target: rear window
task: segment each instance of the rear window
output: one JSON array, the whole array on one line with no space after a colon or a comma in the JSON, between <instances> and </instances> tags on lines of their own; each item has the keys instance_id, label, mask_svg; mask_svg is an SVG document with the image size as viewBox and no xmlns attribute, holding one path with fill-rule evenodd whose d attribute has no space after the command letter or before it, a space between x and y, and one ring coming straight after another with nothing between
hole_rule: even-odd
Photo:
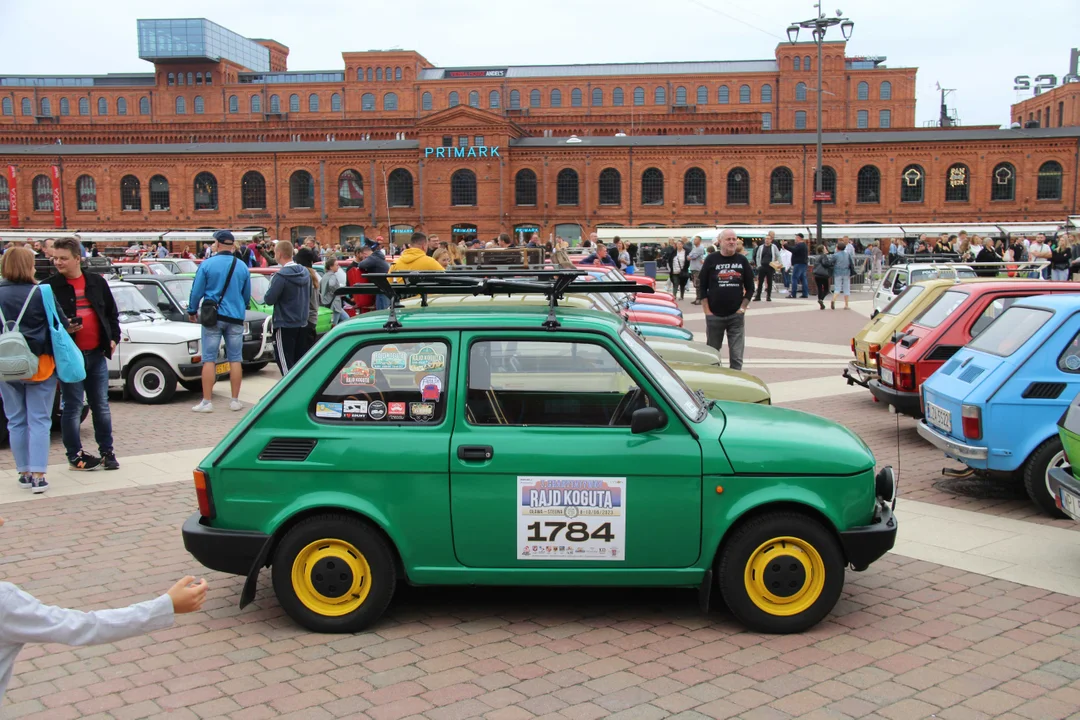
<instances>
[{"instance_id":1,"label":"rear window","mask_svg":"<svg viewBox=\"0 0 1080 720\"><path fill-rule=\"evenodd\" d=\"M944 294L919 316L913 322L925 328L936 328L968 297L968 293L957 291L949 291Z\"/></svg>"},{"instance_id":2,"label":"rear window","mask_svg":"<svg viewBox=\"0 0 1080 720\"><path fill-rule=\"evenodd\" d=\"M910 286L883 308L880 315L893 316L898 315L911 305L914 300L925 290L926 287L915 285Z\"/></svg>"},{"instance_id":3,"label":"rear window","mask_svg":"<svg viewBox=\"0 0 1080 720\"><path fill-rule=\"evenodd\" d=\"M969 348L1004 357L1010 356L1025 343L1049 320L1053 313L1045 310L1023 307L1011 307L995 320L976 338L969 343Z\"/></svg>"},{"instance_id":4,"label":"rear window","mask_svg":"<svg viewBox=\"0 0 1080 720\"><path fill-rule=\"evenodd\" d=\"M941 267L939 268L929 268L914 270L911 272L912 282L917 282L936 279L969 278L977 277L973 269L964 267Z\"/></svg>"}]
</instances>

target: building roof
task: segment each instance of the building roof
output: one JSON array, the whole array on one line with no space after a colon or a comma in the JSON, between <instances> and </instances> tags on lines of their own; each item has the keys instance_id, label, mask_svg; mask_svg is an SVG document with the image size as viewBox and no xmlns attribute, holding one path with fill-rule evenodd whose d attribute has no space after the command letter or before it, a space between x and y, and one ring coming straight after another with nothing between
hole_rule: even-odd
<instances>
[{"instance_id":1,"label":"building roof","mask_svg":"<svg viewBox=\"0 0 1080 720\"><path fill-rule=\"evenodd\" d=\"M503 73L491 77L522 78L605 76L695 74L711 74L761 72L778 72L777 62L773 59L765 60L635 63L573 64L565 65L500 66L459 68L429 68L420 70L419 80L461 79L446 75L450 73L464 71L493 71Z\"/></svg>"}]
</instances>

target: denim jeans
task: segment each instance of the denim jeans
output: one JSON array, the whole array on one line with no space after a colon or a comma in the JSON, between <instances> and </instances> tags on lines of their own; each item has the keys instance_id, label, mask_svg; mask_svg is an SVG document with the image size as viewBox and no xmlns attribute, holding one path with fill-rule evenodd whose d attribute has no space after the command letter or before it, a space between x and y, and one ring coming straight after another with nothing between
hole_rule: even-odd
<instances>
[{"instance_id":1,"label":"denim jeans","mask_svg":"<svg viewBox=\"0 0 1080 720\"><path fill-rule=\"evenodd\" d=\"M82 443L80 435L81 420L84 392L92 414L95 439L100 453L110 453L114 452L111 416L108 398L108 374L107 359L102 351L83 351L86 368L86 380L75 383L61 383L61 398L62 408L61 423L62 435L68 461L74 460L82 449Z\"/></svg>"},{"instance_id":2,"label":"denim jeans","mask_svg":"<svg viewBox=\"0 0 1080 720\"><path fill-rule=\"evenodd\" d=\"M219 320L214 328L202 326L202 354L203 364L217 364L220 347L223 338L224 340L226 359L231 362L242 362L242 356L244 328L243 324L223 322Z\"/></svg>"},{"instance_id":3,"label":"denim jeans","mask_svg":"<svg viewBox=\"0 0 1080 720\"><path fill-rule=\"evenodd\" d=\"M809 286L807 274L808 265L804 264L797 264L792 266L792 277L791 296L794 297L798 294L800 285L802 288L802 297L805 298L809 296Z\"/></svg>"},{"instance_id":4,"label":"denim jeans","mask_svg":"<svg viewBox=\"0 0 1080 720\"><path fill-rule=\"evenodd\" d=\"M1062 269L1057 269L1051 268L1051 279L1055 281L1070 281L1070 271L1068 268Z\"/></svg>"},{"instance_id":5,"label":"denim jeans","mask_svg":"<svg viewBox=\"0 0 1080 720\"><path fill-rule=\"evenodd\" d=\"M380 294L375 296L376 300L375 307L376 311L384 310L390 308L390 302L388 297L384 295Z\"/></svg>"},{"instance_id":6,"label":"denim jeans","mask_svg":"<svg viewBox=\"0 0 1080 720\"><path fill-rule=\"evenodd\" d=\"M732 370L741 370L743 363L743 358L745 343L745 314L738 313L725 317L720 317L713 315L706 315L706 326L707 344L717 350L722 350L725 332L727 335L729 346L729 365Z\"/></svg>"},{"instance_id":7,"label":"denim jeans","mask_svg":"<svg viewBox=\"0 0 1080 720\"><path fill-rule=\"evenodd\" d=\"M332 325L336 326L336 325L349 320L350 316L343 310L332 310L333 315L332 318Z\"/></svg>"},{"instance_id":8,"label":"denim jeans","mask_svg":"<svg viewBox=\"0 0 1080 720\"><path fill-rule=\"evenodd\" d=\"M55 374L42 382L13 381L0 383L0 396L2 396L8 425L9 443L15 459L17 473L45 473L47 469L52 421L52 414L57 380Z\"/></svg>"}]
</instances>

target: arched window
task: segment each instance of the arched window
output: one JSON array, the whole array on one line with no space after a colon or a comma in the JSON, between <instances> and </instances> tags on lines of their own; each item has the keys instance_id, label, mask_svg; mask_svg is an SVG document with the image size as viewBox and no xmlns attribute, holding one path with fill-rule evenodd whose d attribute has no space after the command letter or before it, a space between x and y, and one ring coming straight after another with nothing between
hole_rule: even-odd
<instances>
[{"instance_id":1,"label":"arched window","mask_svg":"<svg viewBox=\"0 0 1080 720\"><path fill-rule=\"evenodd\" d=\"M175 114L180 115L186 114L186 101L184 97L177 97L175 101Z\"/></svg>"},{"instance_id":2,"label":"arched window","mask_svg":"<svg viewBox=\"0 0 1080 720\"><path fill-rule=\"evenodd\" d=\"M459 169L452 174L451 179L451 204L454 206L475 206L477 203L477 189L475 173L467 169Z\"/></svg>"},{"instance_id":3,"label":"arched window","mask_svg":"<svg viewBox=\"0 0 1080 720\"><path fill-rule=\"evenodd\" d=\"M954 164L948 170L946 175L945 200L955 202L967 202L969 199L969 171L966 165L960 164Z\"/></svg>"},{"instance_id":4,"label":"arched window","mask_svg":"<svg viewBox=\"0 0 1080 720\"><path fill-rule=\"evenodd\" d=\"M204 102L202 96L196 96L194 99L194 114L204 114Z\"/></svg>"},{"instance_id":5,"label":"arched window","mask_svg":"<svg viewBox=\"0 0 1080 720\"><path fill-rule=\"evenodd\" d=\"M793 58L793 71L801 71L801 59L798 55Z\"/></svg>"},{"instance_id":6,"label":"arched window","mask_svg":"<svg viewBox=\"0 0 1080 720\"><path fill-rule=\"evenodd\" d=\"M189 72L187 74L187 80L186 82L188 86L190 86L194 85L193 77L193 73Z\"/></svg>"},{"instance_id":7,"label":"arched window","mask_svg":"<svg viewBox=\"0 0 1080 720\"><path fill-rule=\"evenodd\" d=\"M28 98L22 98L20 105L21 107L21 114L24 116L29 116L33 114L32 101ZM104 102L103 98L100 102Z\"/></svg>"},{"instance_id":8,"label":"arched window","mask_svg":"<svg viewBox=\"0 0 1080 720\"><path fill-rule=\"evenodd\" d=\"M760 94L760 98L762 103L768 103L772 102L772 88L770 84L765 84L761 87Z\"/></svg>"},{"instance_id":9,"label":"arched window","mask_svg":"<svg viewBox=\"0 0 1080 720\"><path fill-rule=\"evenodd\" d=\"M489 93L489 99L488 101L490 109L496 109L500 108L501 104L501 98L499 90L491 90Z\"/></svg>"},{"instance_id":10,"label":"arched window","mask_svg":"<svg viewBox=\"0 0 1080 720\"><path fill-rule=\"evenodd\" d=\"M469 106L476 108L479 108L479 104L480 100L479 92L474 90L469 92L468 101Z\"/></svg>"},{"instance_id":11,"label":"arched window","mask_svg":"<svg viewBox=\"0 0 1080 720\"><path fill-rule=\"evenodd\" d=\"M520 206L535 206L537 203L537 177L534 171L530 169L522 169L517 172L515 176L515 205Z\"/></svg>"},{"instance_id":12,"label":"arched window","mask_svg":"<svg viewBox=\"0 0 1080 720\"><path fill-rule=\"evenodd\" d=\"M238 96L234 95L230 95L228 99L228 110L230 114L234 114L239 112L239 101Z\"/></svg>"},{"instance_id":13,"label":"arched window","mask_svg":"<svg viewBox=\"0 0 1080 720\"><path fill-rule=\"evenodd\" d=\"M603 88L597 87L592 89L592 93L591 104L595 107L603 105Z\"/></svg>"},{"instance_id":14,"label":"arched window","mask_svg":"<svg viewBox=\"0 0 1080 720\"><path fill-rule=\"evenodd\" d=\"M117 98L117 115L122 116L127 116L127 100L124 98Z\"/></svg>"},{"instance_id":15,"label":"arched window","mask_svg":"<svg viewBox=\"0 0 1080 720\"><path fill-rule=\"evenodd\" d=\"M641 201L642 205L662 205L664 201L664 179L663 174L658 168L648 168L643 172L641 182Z\"/></svg>"},{"instance_id":16,"label":"arched window","mask_svg":"<svg viewBox=\"0 0 1080 720\"><path fill-rule=\"evenodd\" d=\"M383 71L381 67L376 69L375 74L375 80L380 83L383 79Z\"/></svg>"},{"instance_id":17,"label":"arched window","mask_svg":"<svg viewBox=\"0 0 1080 720\"><path fill-rule=\"evenodd\" d=\"M250 113L261 113L261 95L252 95L250 99Z\"/></svg>"},{"instance_id":18,"label":"arched window","mask_svg":"<svg viewBox=\"0 0 1080 720\"><path fill-rule=\"evenodd\" d=\"M313 93L309 95L308 102L308 112L318 112L320 108L320 103L318 95Z\"/></svg>"},{"instance_id":19,"label":"arched window","mask_svg":"<svg viewBox=\"0 0 1080 720\"><path fill-rule=\"evenodd\" d=\"M624 90L620 87L616 87L612 92L612 106L624 106Z\"/></svg>"},{"instance_id":20,"label":"arched window","mask_svg":"<svg viewBox=\"0 0 1080 720\"><path fill-rule=\"evenodd\" d=\"M573 88L571 92L571 107L581 107L583 102L582 92L580 88Z\"/></svg>"},{"instance_id":21,"label":"arched window","mask_svg":"<svg viewBox=\"0 0 1080 720\"><path fill-rule=\"evenodd\" d=\"M423 111L431 111L433 108L433 95L429 92L424 92L422 95L421 107Z\"/></svg>"},{"instance_id":22,"label":"arched window","mask_svg":"<svg viewBox=\"0 0 1080 720\"><path fill-rule=\"evenodd\" d=\"M739 92L739 102L742 104L747 104L751 102L751 90L749 85L741 85Z\"/></svg>"},{"instance_id":23,"label":"arched window","mask_svg":"<svg viewBox=\"0 0 1080 720\"><path fill-rule=\"evenodd\" d=\"M511 90L509 98L509 105L510 109L520 109L521 104L521 100L520 91L516 90Z\"/></svg>"},{"instance_id":24,"label":"arched window","mask_svg":"<svg viewBox=\"0 0 1080 720\"><path fill-rule=\"evenodd\" d=\"M879 87L879 99L884 100L891 100L892 92L891 82L887 81L882 81Z\"/></svg>"},{"instance_id":25,"label":"arched window","mask_svg":"<svg viewBox=\"0 0 1080 720\"><path fill-rule=\"evenodd\" d=\"M901 174L901 189L900 198L901 202L910 202L919 203L923 202L924 196L924 172L922 167L918 165L908 165Z\"/></svg>"},{"instance_id":26,"label":"arched window","mask_svg":"<svg viewBox=\"0 0 1080 720\"><path fill-rule=\"evenodd\" d=\"M541 107L541 93L539 89L534 89L530 91L530 107L537 108Z\"/></svg>"},{"instance_id":27,"label":"arched window","mask_svg":"<svg viewBox=\"0 0 1080 720\"><path fill-rule=\"evenodd\" d=\"M387 195L388 201L391 207L413 207L413 179L410 171L401 168L391 171L387 180Z\"/></svg>"},{"instance_id":28,"label":"arched window","mask_svg":"<svg viewBox=\"0 0 1080 720\"><path fill-rule=\"evenodd\" d=\"M108 114L108 103L106 98L98 98L98 115L104 116ZM29 111L30 105L29 99L24 99L23 102L24 107L22 113L28 115L32 113Z\"/></svg>"},{"instance_id":29,"label":"arched window","mask_svg":"<svg viewBox=\"0 0 1080 720\"><path fill-rule=\"evenodd\" d=\"M280 98L277 94L273 94L270 98L269 103L269 114L280 114L281 112Z\"/></svg>"},{"instance_id":30,"label":"arched window","mask_svg":"<svg viewBox=\"0 0 1080 720\"><path fill-rule=\"evenodd\" d=\"M800 111L795 111L795 129L800 130L806 129L807 125L807 115L806 111Z\"/></svg>"},{"instance_id":31,"label":"arched window","mask_svg":"<svg viewBox=\"0 0 1080 720\"><path fill-rule=\"evenodd\" d=\"M395 92L391 92L384 94L383 105L384 111L394 111L398 110L398 98Z\"/></svg>"},{"instance_id":32,"label":"arched window","mask_svg":"<svg viewBox=\"0 0 1080 720\"><path fill-rule=\"evenodd\" d=\"M557 195L557 205L564 206L575 206L579 204L579 181L578 174L574 169L566 168L558 172L556 185Z\"/></svg>"},{"instance_id":33,"label":"arched window","mask_svg":"<svg viewBox=\"0 0 1080 720\"><path fill-rule=\"evenodd\" d=\"M394 73L394 77L395 81L402 81L402 69L399 67L395 67Z\"/></svg>"},{"instance_id":34,"label":"arched window","mask_svg":"<svg viewBox=\"0 0 1080 720\"><path fill-rule=\"evenodd\" d=\"M830 199L824 204L836 204L836 198L837 178L834 168L825 165L822 169L822 191L830 193ZM816 167L813 175L815 183L814 188L816 191Z\"/></svg>"},{"instance_id":35,"label":"arched window","mask_svg":"<svg viewBox=\"0 0 1080 720\"><path fill-rule=\"evenodd\" d=\"M682 86L678 86L675 91L675 105L687 105L687 93L686 88Z\"/></svg>"},{"instance_id":36,"label":"arched window","mask_svg":"<svg viewBox=\"0 0 1080 720\"><path fill-rule=\"evenodd\" d=\"M879 127L882 128L886 128L886 129L891 127L891 111L887 109L880 109L879 112Z\"/></svg>"},{"instance_id":37,"label":"arched window","mask_svg":"<svg viewBox=\"0 0 1080 720\"><path fill-rule=\"evenodd\" d=\"M645 103L645 90L641 87L636 87L633 92L633 101L635 106L643 106Z\"/></svg>"},{"instance_id":38,"label":"arched window","mask_svg":"<svg viewBox=\"0 0 1080 720\"><path fill-rule=\"evenodd\" d=\"M364 68L357 68L356 73L356 78L357 82L364 82Z\"/></svg>"},{"instance_id":39,"label":"arched window","mask_svg":"<svg viewBox=\"0 0 1080 720\"><path fill-rule=\"evenodd\" d=\"M728 86L723 85L718 88L717 100L719 104L728 104L730 101L730 92Z\"/></svg>"},{"instance_id":40,"label":"arched window","mask_svg":"<svg viewBox=\"0 0 1080 720\"><path fill-rule=\"evenodd\" d=\"M53 196L51 180L46 175L37 175L33 181L33 195L34 199L33 203L35 211L51 211L54 209L53 202Z\"/></svg>"},{"instance_id":41,"label":"arched window","mask_svg":"<svg viewBox=\"0 0 1080 720\"><path fill-rule=\"evenodd\" d=\"M201 72L197 72L196 75L196 84L198 85L202 85L203 83L203 73Z\"/></svg>"},{"instance_id":42,"label":"arched window","mask_svg":"<svg viewBox=\"0 0 1080 720\"><path fill-rule=\"evenodd\" d=\"M795 89L795 101L807 101L807 85L803 82L797 82Z\"/></svg>"},{"instance_id":43,"label":"arched window","mask_svg":"<svg viewBox=\"0 0 1080 720\"><path fill-rule=\"evenodd\" d=\"M51 102L49 98L41 98L40 103L40 115L48 117L52 115L51 108Z\"/></svg>"},{"instance_id":44,"label":"arched window","mask_svg":"<svg viewBox=\"0 0 1080 720\"><path fill-rule=\"evenodd\" d=\"M728 205L744 205L749 204L750 190L749 181L751 180L748 173L744 168L738 167L729 171L727 175L727 183L726 192Z\"/></svg>"},{"instance_id":45,"label":"arched window","mask_svg":"<svg viewBox=\"0 0 1080 720\"><path fill-rule=\"evenodd\" d=\"M78 202L78 210L83 211L97 211L96 183L90 175L82 175L77 179L76 186Z\"/></svg>"},{"instance_id":46,"label":"arched window","mask_svg":"<svg viewBox=\"0 0 1080 720\"><path fill-rule=\"evenodd\" d=\"M337 93L333 93L331 97L331 112L341 112L342 108L342 99L341 95Z\"/></svg>"},{"instance_id":47,"label":"arched window","mask_svg":"<svg viewBox=\"0 0 1080 720\"><path fill-rule=\"evenodd\" d=\"M1061 164L1055 161L1049 161L1042 164L1039 169L1037 179L1037 200L1062 200L1063 172Z\"/></svg>"},{"instance_id":48,"label":"arched window","mask_svg":"<svg viewBox=\"0 0 1080 720\"><path fill-rule=\"evenodd\" d=\"M122 210L129 211L141 211L141 185L139 179L132 175L126 175L121 179L120 188L120 197Z\"/></svg>"},{"instance_id":49,"label":"arched window","mask_svg":"<svg viewBox=\"0 0 1080 720\"><path fill-rule=\"evenodd\" d=\"M4 175L0 175L0 212L10 212L10 199L8 183L6 178Z\"/></svg>"},{"instance_id":50,"label":"arched window","mask_svg":"<svg viewBox=\"0 0 1080 720\"><path fill-rule=\"evenodd\" d=\"M298 170L291 175L289 183L290 195L290 207L297 209L309 209L314 207L314 182L311 174L305 170Z\"/></svg>"},{"instance_id":51,"label":"arched window","mask_svg":"<svg viewBox=\"0 0 1080 720\"><path fill-rule=\"evenodd\" d=\"M457 107L460 103L459 95L457 91L453 91L449 93L448 100L448 107Z\"/></svg>"},{"instance_id":52,"label":"arched window","mask_svg":"<svg viewBox=\"0 0 1080 720\"><path fill-rule=\"evenodd\" d=\"M696 93L696 104L700 105L704 105L708 104L708 90L706 86L698 86Z\"/></svg>"},{"instance_id":53,"label":"arched window","mask_svg":"<svg viewBox=\"0 0 1080 720\"><path fill-rule=\"evenodd\" d=\"M369 68L366 69L366 82L370 82L369 83L373 81L373 69L369 67Z\"/></svg>"},{"instance_id":54,"label":"arched window","mask_svg":"<svg viewBox=\"0 0 1080 720\"><path fill-rule=\"evenodd\" d=\"M266 183L262 174L256 171L249 171L243 175L241 183L241 207L246 210L266 208Z\"/></svg>"},{"instance_id":55,"label":"arched window","mask_svg":"<svg viewBox=\"0 0 1080 720\"><path fill-rule=\"evenodd\" d=\"M809 56L804 56L803 66L803 70L808 72L812 70L811 56L807 55Z\"/></svg>"},{"instance_id":56,"label":"arched window","mask_svg":"<svg viewBox=\"0 0 1080 720\"><path fill-rule=\"evenodd\" d=\"M857 110L857 128L862 129L868 128L868 110Z\"/></svg>"},{"instance_id":57,"label":"arched window","mask_svg":"<svg viewBox=\"0 0 1080 720\"><path fill-rule=\"evenodd\" d=\"M662 86L657 86L654 90L654 105L666 105L666 89Z\"/></svg>"},{"instance_id":58,"label":"arched window","mask_svg":"<svg viewBox=\"0 0 1080 720\"><path fill-rule=\"evenodd\" d=\"M385 80L389 83L392 79L392 70L390 67L386 67L385 70Z\"/></svg>"},{"instance_id":59,"label":"arched window","mask_svg":"<svg viewBox=\"0 0 1080 720\"><path fill-rule=\"evenodd\" d=\"M991 178L991 201L1011 201L1015 200L1015 167L1006 161L998 164L993 170Z\"/></svg>"},{"instance_id":60,"label":"arched window","mask_svg":"<svg viewBox=\"0 0 1080 720\"><path fill-rule=\"evenodd\" d=\"M170 208L170 189L168 181L164 176L156 175L151 178L149 186L149 194L150 206L152 211L168 211Z\"/></svg>"},{"instance_id":61,"label":"arched window","mask_svg":"<svg viewBox=\"0 0 1080 720\"><path fill-rule=\"evenodd\" d=\"M880 172L876 166L870 165L862 167L859 171L857 176L856 197L857 203L880 203Z\"/></svg>"},{"instance_id":62,"label":"arched window","mask_svg":"<svg viewBox=\"0 0 1080 720\"><path fill-rule=\"evenodd\" d=\"M357 170L347 169L340 174L338 182L338 208L362 208L364 204L363 178Z\"/></svg>"},{"instance_id":63,"label":"arched window","mask_svg":"<svg viewBox=\"0 0 1080 720\"><path fill-rule=\"evenodd\" d=\"M701 168L693 167L684 172L684 199L683 201L685 205L704 205L706 201L706 177L705 173Z\"/></svg>"},{"instance_id":64,"label":"arched window","mask_svg":"<svg viewBox=\"0 0 1080 720\"><path fill-rule=\"evenodd\" d=\"M793 176L791 170L786 167L781 166L774 169L771 174L770 179L770 189L769 198L770 204L791 204L793 201Z\"/></svg>"},{"instance_id":65,"label":"arched window","mask_svg":"<svg viewBox=\"0 0 1080 720\"><path fill-rule=\"evenodd\" d=\"M376 102L374 93L363 93L361 99L361 111L374 111Z\"/></svg>"},{"instance_id":66,"label":"arched window","mask_svg":"<svg viewBox=\"0 0 1080 720\"><path fill-rule=\"evenodd\" d=\"M70 116L70 104L68 98L60 98L60 112L61 116ZM149 114L149 100L145 97L140 100L140 114ZM145 112L143 111L144 103L146 108Z\"/></svg>"},{"instance_id":67,"label":"arched window","mask_svg":"<svg viewBox=\"0 0 1080 720\"><path fill-rule=\"evenodd\" d=\"M173 86L175 83L175 78L174 73L168 73L167 82L168 86Z\"/></svg>"},{"instance_id":68,"label":"arched window","mask_svg":"<svg viewBox=\"0 0 1080 720\"><path fill-rule=\"evenodd\" d=\"M550 107L561 107L561 91L558 89L553 89L550 94Z\"/></svg>"},{"instance_id":69,"label":"arched window","mask_svg":"<svg viewBox=\"0 0 1080 720\"><path fill-rule=\"evenodd\" d=\"M862 81L857 84L857 99L861 101L869 99L869 85L866 81Z\"/></svg>"},{"instance_id":70,"label":"arched window","mask_svg":"<svg viewBox=\"0 0 1080 720\"><path fill-rule=\"evenodd\" d=\"M194 189L194 210L218 210L218 184L214 175L208 172L201 172L195 177L193 185Z\"/></svg>"},{"instance_id":71,"label":"arched window","mask_svg":"<svg viewBox=\"0 0 1080 720\"><path fill-rule=\"evenodd\" d=\"M600 205L621 205L621 175L618 170L611 168L606 168L600 172L598 183Z\"/></svg>"},{"instance_id":72,"label":"arched window","mask_svg":"<svg viewBox=\"0 0 1080 720\"><path fill-rule=\"evenodd\" d=\"M81 97L78 102L79 114L82 115L90 115L89 103L89 99L85 97Z\"/></svg>"},{"instance_id":73,"label":"arched window","mask_svg":"<svg viewBox=\"0 0 1080 720\"><path fill-rule=\"evenodd\" d=\"M298 94L295 93L290 95L289 100L289 111L294 113L300 111L300 98Z\"/></svg>"}]
</instances>

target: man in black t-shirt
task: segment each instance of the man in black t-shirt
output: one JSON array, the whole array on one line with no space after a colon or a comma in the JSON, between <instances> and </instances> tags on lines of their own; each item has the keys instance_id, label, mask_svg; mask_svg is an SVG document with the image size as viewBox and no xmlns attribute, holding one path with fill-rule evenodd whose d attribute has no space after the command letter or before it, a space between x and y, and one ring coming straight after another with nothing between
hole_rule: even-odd
<instances>
[{"instance_id":1,"label":"man in black t-shirt","mask_svg":"<svg viewBox=\"0 0 1080 720\"><path fill-rule=\"evenodd\" d=\"M729 342L729 362L731 369L738 370L742 368L745 339L745 312L754 294L754 278L750 261L741 253L737 252L738 240L734 230L724 229L719 236L720 251L707 256L701 270L701 290L704 300L702 304L706 317L707 344L718 350L722 349L725 332Z\"/></svg>"}]
</instances>

